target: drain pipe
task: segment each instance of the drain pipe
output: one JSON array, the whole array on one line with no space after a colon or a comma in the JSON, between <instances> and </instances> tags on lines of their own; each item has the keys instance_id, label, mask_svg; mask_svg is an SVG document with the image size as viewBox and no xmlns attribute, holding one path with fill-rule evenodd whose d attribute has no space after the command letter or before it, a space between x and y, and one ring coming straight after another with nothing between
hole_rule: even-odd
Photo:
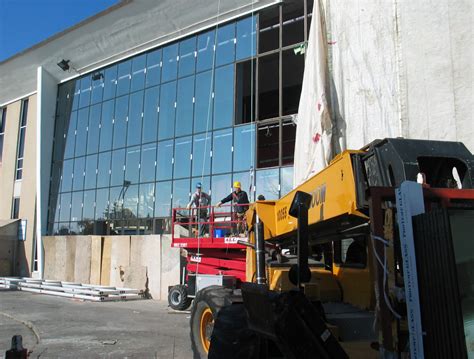
<instances>
[{"instance_id":1,"label":"drain pipe","mask_svg":"<svg viewBox=\"0 0 474 359\"><path fill-rule=\"evenodd\" d=\"M255 242L256 264L256 280L258 284L266 285L267 283L266 273L265 266L265 250L263 224L260 220L258 214L256 215L255 232L254 230L255 236Z\"/></svg>"}]
</instances>

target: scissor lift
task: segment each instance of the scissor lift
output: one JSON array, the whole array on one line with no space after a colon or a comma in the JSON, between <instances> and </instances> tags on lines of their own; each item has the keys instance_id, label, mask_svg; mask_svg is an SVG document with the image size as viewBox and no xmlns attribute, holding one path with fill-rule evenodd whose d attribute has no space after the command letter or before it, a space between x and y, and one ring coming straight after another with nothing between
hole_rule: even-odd
<instances>
[{"instance_id":1,"label":"scissor lift","mask_svg":"<svg viewBox=\"0 0 474 359\"><path fill-rule=\"evenodd\" d=\"M170 288L168 298L169 305L175 310L184 310L188 308L196 293L200 290L211 285L220 285L231 288L239 288L241 282L246 280L246 243L248 239L245 218L238 220L235 210L238 205L226 205L219 207L210 206L190 209L182 208L174 208L172 214L172 248L184 248L187 252L186 265L183 269L181 283ZM199 218L199 214L205 208L208 213L207 218ZM205 233L201 236L199 232L200 225L206 227Z\"/></svg>"}]
</instances>

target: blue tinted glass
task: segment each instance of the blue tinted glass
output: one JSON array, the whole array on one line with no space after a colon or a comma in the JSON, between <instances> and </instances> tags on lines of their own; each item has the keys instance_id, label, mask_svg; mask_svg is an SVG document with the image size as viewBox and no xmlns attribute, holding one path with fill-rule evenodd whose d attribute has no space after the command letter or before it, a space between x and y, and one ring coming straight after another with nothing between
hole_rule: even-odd
<instances>
[{"instance_id":1,"label":"blue tinted glass","mask_svg":"<svg viewBox=\"0 0 474 359\"><path fill-rule=\"evenodd\" d=\"M214 49L215 35L215 31L214 30L207 32L198 36L197 53L197 67L196 71L199 72L211 69L213 62Z\"/></svg>"},{"instance_id":2,"label":"blue tinted glass","mask_svg":"<svg viewBox=\"0 0 474 359\"><path fill-rule=\"evenodd\" d=\"M158 137L160 140L173 137L174 133L175 110L176 92L176 82L175 81L168 83L161 86L161 93L160 104Z\"/></svg>"},{"instance_id":3,"label":"blue tinted glass","mask_svg":"<svg viewBox=\"0 0 474 359\"><path fill-rule=\"evenodd\" d=\"M105 70L104 80L104 84L103 99L104 101L115 97L117 84L117 66L115 65L106 69Z\"/></svg>"},{"instance_id":4,"label":"blue tinted glass","mask_svg":"<svg viewBox=\"0 0 474 359\"><path fill-rule=\"evenodd\" d=\"M210 174L210 167L211 159L210 155L211 151L211 135L209 134L194 135L193 146L192 175L198 177Z\"/></svg>"},{"instance_id":5,"label":"blue tinted glass","mask_svg":"<svg viewBox=\"0 0 474 359\"><path fill-rule=\"evenodd\" d=\"M279 192L280 188L279 181L279 168L274 169L260 170L256 173L256 196L263 195L268 200L279 199Z\"/></svg>"},{"instance_id":6,"label":"blue tinted glass","mask_svg":"<svg viewBox=\"0 0 474 359\"><path fill-rule=\"evenodd\" d=\"M144 108L143 126L142 133L142 143L152 142L157 140L158 117L159 95L160 90L159 86L150 88L145 91Z\"/></svg>"},{"instance_id":7,"label":"blue tinted glass","mask_svg":"<svg viewBox=\"0 0 474 359\"><path fill-rule=\"evenodd\" d=\"M205 176L203 177L196 177L192 178L191 183L191 191L192 193L196 191L196 185L197 183L201 183L202 187L202 192L204 192L210 195L211 189L210 181L211 182L210 176Z\"/></svg>"},{"instance_id":8,"label":"blue tinted glass","mask_svg":"<svg viewBox=\"0 0 474 359\"><path fill-rule=\"evenodd\" d=\"M179 77L182 77L190 75L194 73L195 63L196 40L196 36L188 39L181 41L179 47Z\"/></svg>"},{"instance_id":9,"label":"blue tinted glass","mask_svg":"<svg viewBox=\"0 0 474 359\"><path fill-rule=\"evenodd\" d=\"M155 217L169 217L171 214L171 180L166 182L157 182L155 189Z\"/></svg>"},{"instance_id":10,"label":"blue tinted glass","mask_svg":"<svg viewBox=\"0 0 474 359\"><path fill-rule=\"evenodd\" d=\"M73 189L74 191L78 190L82 190L84 185L84 181L85 161L85 157L79 157L74 160L73 184Z\"/></svg>"},{"instance_id":11,"label":"blue tinted glass","mask_svg":"<svg viewBox=\"0 0 474 359\"><path fill-rule=\"evenodd\" d=\"M138 185L130 185L126 191L124 191L123 210L123 218L137 218L138 210L138 189L139 189Z\"/></svg>"},{"instance_id":12,"label":"blue tinted glass","mask_svg":"<svg viewBox=\"0 0 474 359\"><path fill-rule=\"evenodd\" d=\"M111 186L122 185L123 185L124 175L125 155L125 151L126 150L122 149L121 150L117 150L112 152L111 173Z\"/></svg>"},{"instance_id":13,"label":"blue tinted glass","mask_svg":"<svg viewBox=\"0 0 474 359\"><path fill-rule=\"evenodd\" d=\"M219 173L232 172L232 129L227 129L220 131L215 131L213 137L213 148L212 173L214 174Z\"/></svg>"},{"instance_id":14,"label":"blue tinted glass","mask_svg":"<svg viewBox=\"0 0 474 359\"><path fill-rule=\"evenodd\" d=\"M177 73L177 67L178 47L178 43L176 43L163 48L162 77L161 83L176 79Z\"/></svg>"},{"instance_id":15,"label":"blue tinted glass","mask_svg":"<svg viewBox=\"0 0 474 359\"><path fill-rule=\"evenodd\" d=\"M137 184L139 179L139 172L140 150L140 146L130 147L126 149L126 161L125 180L130 182L132 184Z\"/></svg>"},{"instance_id":16,"label":"blue tinted glass","mask_svg":"<svg viewBox=\"0 0 474 359\"><path fill-rule=\"evenodd\" d=\"M236 53L236 59L239 60L255 56L256 54L256 23L257 25L256 17L248 17L248 18L238 21L236 26L237 30L237 34Z\"/></svg>"},{"instance_id":17,"label":"blue tinted glass","mask_svg":"<svg viewBox=\"0 0 474 359\"><path fill-rule=\"evenodd\" d=\"M71 197L71 193L63 193L62 195L61 193L60 216L60 221L62 222L66 222L70 220Z\"/></svg>"},{"instance_id":18,"label":"blue tinted glass","mask_svg":"<svg viewBox=\"0 0 474 359\"><path fill-rule=\"evenodd\" d=\"M241 182L241 187L248 195L249 201L254 201L254 194L253 185L252 188L250 187L252 180L253 176L251 176L251 172L249 171L244 171L246 172L234 173L233 172L233 177L232 182L237 181Z\"/></svg>"},{"instance_id":19,"label":"blue tinted glass","mask_svg":"<svg viewBox=\"0 0 474 359\"><path fill-rule=\"evenodd\" d=\"M154 205L154 193L155 183L149 183L147 184L141 184L139 191L139 200L138 217L143 218L149 218L153 217Z\"/></svg>"},{"instance_id":20,"label":"blue tinted glass","mask_svg":"<svg viewBox=\"0 0 474 359\"><path fill-rule=\"evenodd\" d=\"M212 176L212 197L214 202L216 202L220 201L224 198L229 194L230 194L232 190L231 175L229 174L224 174L226 175L222 175Z\"/></svg>"},{"instance_id":21,"label":"blue tinted glass","mask_svg":"<svg viewBox=\"0 0 474 359\"><path fill-rule=\"evenodd\" d=\"M154 143L142 146L141 158L140 167L140 183L146 182L150 182L155 180L155 176L156 168L155 166L157 145Z\"/></svg>"},{"instance_id":22,"label":"blue tinted glass","mask_svg":"<svg viewBox=\"0 0 474 359\"><path fill-rule=\"evenodd\" d=\"M245 126L239 126L234 129L234 135L233 168L234 171L241 171L250 170L251 167L254 167L255 145L255 129L254 125L247 125Z\"/></svg>"},{"instance_id":23,"label":"blue tinted glass","mask_svg":"<svg viewBox=\"0 0 474 359\"><path fill-rule=\"evenodd\" d=\"M99 148L100 121L101 111L101 104L98 104L91 107L89 115L89 121L87 133L87 154L97 153Z\"/></svg>"},{"instance_id":24,"label":"blue tinted glass","mask_svg":"<svg viewBox=\"0 0 474 359\"><path fill-rule=\"evenodd\" d=\"M124 97L117 98L115 104L114 130L113 131L113 147L114 149L126 146L125 145L126 139L127 122L129 101L129 96L122 96Z\"/></svg>"},{"instance_id":25,"label":"blue tinted glass","mask_svg":"<svg viewBox=\"0 0 474 359\"><path fill-rule=\"evenodd\" d=\"M235 23L231 23L229 24L218 28L217 37L216 65L217 66L227 64L234 61L235 53Z\"/></svg>"},{"instance_id":26,"label":"blue tinted glass","mask_svg":"<svg viewBox=\"0 0 474 359\"><path fill-rule=\"evenodd\" d=\"M117 97L128 93L130 89L131 71L131 60L128 60L119 64L118 63L117 84L117 90L116 95Z\"/></svg>"},{"instance_id":27,"label":"blue tinted glass","mask_svg":"<svg viewBox=\"0 0 474 359\"><path fill-rule=\"evenodd\" d=\"M82 156L86 153L87 133L88 122L89 112L89 108L85 108L78 111L78 116L76 133L76 137L75 156Z\"/></svg>"},{"instance_id":28,"label":"blue tinted glass","mask_svg":"<svg viewBox=\"0 0 474 359\"><path fill-rule=\"evenodd\" d=\"M214 128L217 129L232 126L234 110L234 66L233 64L216 69L215 76L215 83L214 114Z\"/></svg>"},{"instance_id":29,"label":"blue tinted glass","mask_svg":"<svg viewBox=\"0 0 474 359\"><path fill-rule=\"evenodd\" d=\"M160 83L161 69L161 55L162 53L160 49L154 51L147 54L146 83L146 87L154 86Z\"/></svg>"},{"instance_id":30,"label":"blue tinted glass","mask_svg":"<svg viewBox=\"0 0 474 359\"><path fill-rule=\"evenodd\" d=\"M107 218L106 217L106 211L108 207L108 201L109 191L108 187L103 189L98 189L96 195L95 217L98 220Z\"/></svg>"},{"instance_id":31,"label":"blue tinted glass","mask_svg":"<svg viewBox=\"0 0 474 359\"><path fill-rule=\"evenodd\" d=\"M74 160L70 159L72 160L64 160L63 165L61 177L61 191L64 192L71 191L72 189L72 180L73 166L73 162Z\"/></svg>"},{"instance_id":32,"label":"blue tinted glass","mask_svg":"<svg viewBox=\"0 0 474 359\"><path fill-rule=\"evenodd\" d=\"M65 159L69 158L74 157L75 139L75 133L77 122L77 112L75 111L76 112L72 112L70 117L69 124L66 135L66 140L64 156Z\"/></svg>"},{"instance_id":33,"label":"blue tinted glass","mask_svg":"<svg viewBox=\"0 0 474 359\"><path fill-rule=\"evenodd\" d=\"M180 180L175 180L173 183L173 202L172 204L173 208L185 208L188 203L190 199L190 179L184 179Z\"/></svg>"},{"instance_id":34,"label":"blue tinted glass","mask_svg":"<svg viewBox=\"0 0 474 359\"><path fill-rule=\"evenodd\" d=\"M143 91L138 91L130 95L130 107L128 120L127 141L127 146L137 145L141 143L142 123L143 97Z\"/></svg>"},{"instance_id":35,"label":"blue tinted glass","mask_svg":"<svg viewBox=\"0 0 474 359\"><path fill-rule=\"evenodd\" d=\"M173 149L173 140L158 142L157 163L157 169L156 180L166 180L172 178L172 173L173 165L172 167Z\"/></svg>"},{"instance_id":36,"label":"blue tinted glass","mask_svg":"<svg viewBox=\"0 0 474 359\"><path fill-rule=\"evenodd\" d=\"M89 106L90 102L91 92L92 89L91 84L91 78L89 74L88 76L84 77L80 80L80 89L81 89L80 93L79 108L86 107L84 106Z\"/></svg>"},{"instance_id":37,"label":"blue tinted glass","mask_svg":"<svg viewBox=\"0 0 474 359\"><path fill-rule=\"evenodd\" d=\"M131 92L142 89L144 88L145 80L146 57L146 54L144 54L133 58L132 63L132 73L131 88Z\"/></svg>"},{"instance_id":38,"label":"blue tinted glass","mask_svg":"<svg viewBox=\"0 0 474 359\"><path fill-rule=\"evenodd\" d=\"M92 191L85 191L84 193L83 206L83 219L86 220L93 220L94 218L95 206L94 207L95 197L95 190L90 190Z\"/></svg>"},{"instance_id":39,"label":"blue tinted glass","mask_svg":"<svg viewBox=\"0 0 474 359\"><path fill-rule=\"evenodd\" d=\"M84 188L87 189L91 189L96 187L97 168L97 164L98 156L96 155L91 155L86 157L85 173L85 177Z\"/></svg>"},{"instance_id":40,"label":"blue tinted glass","mask_svg":"<svg viewBox=\"0 0 474 359\"><path fill-rule=\"evenodd\" d=\"M78 221L82 220L82 205L83 193L82 191L80 192L73 192L72 194L71 209L71 221Z\"/></svg>"},{"instance_id":41,"label":"blue tinted glass","mask_svg":"<svg viewBox=\"0 0 474 359\"><path fill-rule=\"evenodd\" d=\"M73 111L77 110L79 106L80 88L80 79L79 79L75 81L73 97L72 109Z\"/></svg>"},{"instance_id":42,"label":"blue tinted glass","mask_svg":"<svg viewBox=\"0 0 474 359\"><path fill-rule=\"evenodd\" d=\"M280 168L280 184L281 182L280 195L281 197L285 195L290 192L293 188L293 166L289 167L286 167Z\"/></svg>"},{"instance_id":43,"label":"blue tinted glass","mask_svg":"<svg viewBox=\"0 0 474 359\"><path fill-rule=\"evenodd\" d=\"M194 120L194 132L203 132L212 128L212 109L211 88L212 78L211 71L210 71L196 75L195 107Z\"/></svg>"},{"instance_id":44,"label":"blue tinted glass","mask_svg":"<svg viewBox=\"0 0 474 359\"><path fill-rule=\"evenodd\" d=\"M111 152L105 152L99 154L98 168L97 181L97 187L108 187L109 185L110 176L109 169L110 171L111 156Z\"/></svg>"},{"instance_id":45,"label":"blue tinted glass","mask_svg":"<svg viewBox=\"0 0 474 359\"><path fill-rule=\"evenodd\" d=\"M102 111L100 135L100 151L104 151L112 149L113 120L114 114L114 100L110 100L102 103Z\"/></svg>"},{"instance_id":46,"label":"blue tinted glass","mask_svg":"<svg viewBox=\"0 0 474 359\"><path fill-rule=\"evenodd\" d=\"M191 137L184 137L175 139L175 144L174 167L174 178L181 178L190 176L191 165L191 161L190 157L191 153Z\"/></svg>"},{"instance_id":47,"label":"blue tinted glass","mask_svg":"<svg viewBox=\"0 0 474 359\"><path fill-rule=\"evenodd\" d=\"M92 87L91 104L95 104L101 102L102 100L104 88L105 85L104 80L105 72L103 71L98 71L94 73L92 77L94 78L94 75L96 79L92 81Z\"/></svg>"},{"instance_id":48,"label":"blue tinted glass","mask_svg":"<svg viewBox=\"0 0 474 359\"><path fill-rule=\"evenodd\" d=\"M176 114L176 128L175 135L176 137L184 135L192 134L193 118L193 107L194 85L194 76L189 76L191 77L184 78L178 81L177 107Z\"/></svg>"},{"instance_id":49,"label":"blue tinted glass","mask_svg":"<svg viewBox=\"0 0 474 359\"><path fill-rule=\"evenodd\" d=\"M110 188L109 195L108 207L106 210L105 217L111 219L122 218L123 207L124 203L123 198L125 188L122 186Z\"/></svg>"}]
</instances>

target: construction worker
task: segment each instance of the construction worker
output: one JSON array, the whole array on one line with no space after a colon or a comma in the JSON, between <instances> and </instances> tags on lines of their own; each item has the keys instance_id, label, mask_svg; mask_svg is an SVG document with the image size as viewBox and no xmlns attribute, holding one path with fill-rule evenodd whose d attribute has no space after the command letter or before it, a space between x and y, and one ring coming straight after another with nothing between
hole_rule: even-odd
<instances>
[{"instance_id":1,"label":"construction worker","mask_svg":"<svg viewBox=\"0 0 474 359\"><path fill-rule=\"evenodd\" d=\"M193 194L189 203L186 208L190 210L193 205L196 209L198 221L199 233L200 238L201 237L206 235L208 225L204 223L207 222L208 216L208 210L207 206L209 206L211 202L211 197L206 193L202 191L202 185L199 181L196 185L196 190Z\"/></svg>"},{"instance_id":2,"label":"construction worker","mask_svg":"<svg viewBox=\"0 0 474 359\"><path fill-rule=\"evenodd\" d=\"M219 207L223 204L228 202L233 201L234 205L235 220L237 220L237 230L238 234L242 234L244 230L244 219L246 211L247 211L249 202L247 193L241 189L241 184L238 180L233 183L234 191L219 202L218 202L216 206Z\"/></svg>"}]
</instances>

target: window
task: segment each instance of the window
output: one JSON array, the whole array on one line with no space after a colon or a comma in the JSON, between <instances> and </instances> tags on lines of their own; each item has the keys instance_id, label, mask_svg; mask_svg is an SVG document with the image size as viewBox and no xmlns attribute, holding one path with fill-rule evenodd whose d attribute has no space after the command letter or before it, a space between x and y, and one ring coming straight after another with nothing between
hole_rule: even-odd
<instances>
[{"instance_id":1,"label":"window","mask_svg":"<svg viewBox=\"0 0 474 359\"><path fill-rule=\"evenodd\" d=\"M93 220L94 218L95 206L95 190L91 190L89 191L85 191L84 193L83 206L83 213L82 215L84 220Z\"/></svg>"},{"instance_id":2,"label":"window","mask_svg":"<svg viewBox=\"0 0 474 359\"><path fill-rule=\"evenodd\" d=\"M97 163L98 157L95 153L95 155L91 155L86 157L85 171L84 188L85 189L95 189L96 185L97 171ZM109 166L107 163L107 170Z\"/></svg>"},{"instance_id":3,"label":"window","mask_svg":"<svg viewBox=\"0 0 474 359\"><path fill-rule=\"evenodd\" d=\"M182 180L178 180L174 181L173 186L173 196L172 200L173 204L173 208L185 208L188 203L190 199L190 179L180 179Z\"/></svg>"},{"instance_id":4,"label":"window","mask_svg":"<svg viewBox=\"0 0 474 359\"><path fill-rule=\"evenodd\" d=\"M294 163L294 153L296 133L296 125L291 121L282 122L282 154L281 165L285 166Z\"/></svg>"},{"instance_id":5,"label":"window","mask_svg":"<svg viewBox=\"0 0 474 359\"><path fill-rule=\"evenodd\" d=\"M124 180L125 158L125 149L117 150L112 152L111 172L110 185L115 186L122 185Z\"/></svg>"},{"instance_id":6,"label":"window","mask_svg":"<svg viewBox=\"0 0 474 359\"><path fill-rule=\"evenodd\" d=\"M19 218L20 202L20 198L16 197L14 199L13 197L12 212L11 218L13 219L17 219Z\"/></svg>"},{"instance_id":7,"label":"window","mask_svg":"<svg viewBox=\"0 0 474 359\"><path fill-rule=\"evenodd\" d=\"M248 60L236 64L235 106L235 125L254 121L255 117L255 89L256 67L256 60Z\"/></svg>"},{"instance_id":8,"label":"window","mask_svg":"<svg viewBox=\"0 0 474 359\"><path fill-rule=\"evenodd\" d=\"M280 197L284 196L285 195L290 192L293 188L293 168L292 166L290 167L286 167L280 168Z\"/></svg>"},{"instance_id":9,"label":"window","mask_svg":"<svg viewBox=\"0 0 474 359\"><path fill-rule=\"evenodd\" d=\"M117 82L117 89L116 96L120 96L129 93L130 88L131 74L131 60L127 60L119 64L118 66L117 77L118 75Z\"/></svg>"},{"instance_id":10,"label":"window","mask_svg":"<svg viewBox=\"0 0 474 359\"><path fill-rule=\"evenodd\" d=\"M67 132L64 134L65 142L64 159L66 159L74 157L75 141L75 135L77 123L77 112L73 111L69 117L69 119L67 127Z\"/></svg>"},{"instance_id":11,"label":"window","mask_svg":"<svg viewBox=\"0 0 474 359\"><path fill-rule=\"evenodd\" d=\"M112 148L113 125L114 109L115 104L113 99L102 103L102 112L100 128L100 148L99 146L100 151L104 151L111 150Z\"/></svg>"},{"instance_id":12,"label":"window","mask_svg":"<svg viewBox=\"0 0 474 359\"><path fill-rule=\"evenodd\" d=\"M82 78L81 77L80 84L80 93L79 104L79 108L82 108L90 105L90 101L92 86L91 81L91 76L89 75Z\"/></svg>"},{"instance_id":13,"label":"window","mask_svg":"<svg viewBox=\"0 0 474 359\"><path fill-rule=\"evenodd\" d=\"M249 171L244 171L246 172L234 173L233 174L232 183L236 181L242 182L241 183L241 187L243 191L247 192L248 196L250 202L254 201L254 192L253 179L253 175L254 174Z\"/></svg>"},{"instance_id":14,"label":"window","mask_svg":"<svg viewBox=\"0 0 474 359\"><path fill-rule=\"evenodd\" d=\"M198 36L197 53L197 67L196 71L199 72L211 69L213 62L214 51L215 35L215 31L214 30L207 32Z\"/></svg>"},{"instance_id":15,"label":"window","mask_svg":"<svg viewBox=\"0 0 474 359\"><path fill-rule=\"evenodd\" d=\"M208 72L201 73L196 76L195 104L194 127L194 133L203 132L212 128L212 97L211 99L212 91L212 75L211 71L206 71Z\"/></svg>"},{"instance_id":16,"label":"window","mask_svg":"<svg viewBox=\"0 0 474 359\"><path fill-rule=\"evenodd\" d=\"M131 184L137 184L139 180L140 167L139 165L141 152L139 146L134 147L130 147L126 149L126 160L125 181L127 181Z\"/></svg>"},{"instance_id":17,"label":"window","mask_svg":"<svg viewBox=\"0 0 474 359\"><path fill-rule=\"evenodd\" d=\"M71 221L81 221L82 219L82 208L83 202L82 204L83 196L83 192L81 191L79 192L73 192L72 194L71 209Z\"/></svg>"},{"instance_id":18,"label":"window","mask_svg":"<svg viewBox=\"0 0 474 359\"><path fill-rule=\"evenodd\" d=\"M155 186L155 209L154 213L155 217L169 217L171 214L171 191L172 185L170 180L165 182L157 182Z\"/></svg>"},{"instance_id":19,"label":"window","mask_svg":"<svg viewBox=\"0 0 474 359\"><path fill-rule=\"evenodd\" d=\"M282 72L282 107L283 115L287 115L296 114L298 111L299 101L301 93L304 69L304 54L295 54L293 50L282 51L282 67L287 70Z\"/></svg>"},{"instance_id":20,"label":"window","mask_svg":"<svg viewBox=\"0 0 474 359\"><path fill-rule=\"evenodd\" d=\"M3 108L1 109L0 110L0 164L2 163L3 153L4 136L6 124L6 120L7 108Z\"/></svg>"},{"instance_id":21,"label":"window","mask_svg":"<svg viewBox=\"0 0 474 359\"><path fill-rule=\"evenodd\" d=\"M143 144L141 153L140 170L140 183L147 182L151 182L155 180L156 164L156 155L157 145L154 143L150 144L144 145Z\"/></svg>"},{"instance_id":22,"label":"window","mask_svg":"<svg viewBox=\"0 0 474 359\"><path fill-rule=\"evenodd\" d=\"M211 134L201 134L199 135L195 135L193 141L193 145L192 176L196 177L200 177L204 175L210 175L210 167L211 159L210 155L211 151Z\"/></svg>"},{"instance_id":23,"label":"window","mask_svg":"<svg viewBox=\"0 0 474 359\"><path fill-rule=\"evenodd\" d=\"M138 195L139 186L135 184L128 187L124 187L122 214L122 218L137 218L138 212L138 204L139 200Z\"/></svg>"},{"instance_id":24,"label":"window","mask_svg":"<svg viewBox=\"0 0 474 359\"><path fill-rule=\"evenodd\" d=\"M282 47L286 46L299 43L304 41L304 1L298 0L290 0L284 2L282 9L282 18L283 22L282 31Z\"/></svg>"},{"instance_id":25,"label":"window","mask_svg":"<svg viewBox=\"0 0 474 359\"><path fill-rule=\"evenodd\" d=\"M232 178L230 174L227 174L223 175L218 175L212 176L212 197L214 202L220 201L227 196L227 195L231 193L232 189L232 185L231 180Z\"/></svg>"},{"instance_id":26,"label":"window","mask_svg":"<svg viewBox=\"0 0 474 359\"><path fill-rule=\"evenodd\" d=\"M215 131L213 135L213 148L212 155L213 153L212 170L212 174L231 172L232 168L232 129L226 129L219 131Z\"/></svg>"},{"instance_id":27,"label":"window","mask_svg":"<svg viewBox=\"0 0 474 359\"><path fill-rule=\"evenodd\" d=\"M218 28L217 33L217 41L216 60L215 66L219 66L227 64L234 61L235 55L235 23L233 22Z\"/></svg>"},{"instance_id":28,"label":"window","mask_svg":"<svg viewBox=\"0 0 474 359\"><path fill-rule=\"evenodd\" d=\"M105 69L104 83L103 100L105 101L114 98L116 93L117 81L117 67L116 65Z\"/></svg>"},{"instance_id":29,"label":"window","mask_svg":"<svg viewBox=\"0 0 474 359\"><path fill-rule=\"evenodd\" d=\"M176 178L182 178L190 176L191 166L191 151L192 141L190 135L189 137L177 138L175 141L174 164L174 172L173 176L176 180Z\"/></svg>"},{"instance_id":30,"label":"window","mask_svg":"<svg viewBox=\"0 0 474 359\"><path fill-rule=\"evenodd\" d=\"M277 168L274 169L260 170L256 172L256 196L262 195L268 200L278 199L280 196L279 170L278 168Z\"/></svg>"},{"instance_id":31,"label":"window","mask_svg":"<svg viewBox=\"0 0 474 359\"><path fill-rule=\"evenodd\" d=\"M72 106L72 110L75 111L78 109L79 105L80 87L80 80L74 80L72 81L74 84L73 101Z\"/></svg>"},{"instance_id":32,"label":"window","mask_svg":"<svg viewBox=\"0 0 474 359\"><path fill-rule=\"evenodd\" d=\"M278 122L273 124L259 126L258 131L258 138L257 161L257 167L262 168L278 166L279 164L279 143L280 127Z\"/></svg>"},{"instance_id":33,"label":"window","mask_svg":"<svg viewBox=\"0 0 474 359\"><path fill-rule=\"evenodd\" d=\"M139 190L139 197L138 218L149 218L153 217L154 209L154 195L155 183L149 183L147 184L141 184Z\"/></svg>"},{"instance_id":34,"label":"window","mask_svg":"<svg viewBox=\"0 0 474 359\"><path fill-rule=\"evenodd\" d=\"M131 92L133 92L144 88L145 80L146 57L146 55L144 54L133 58L132 63L132 70L131 77L132 75L131 84Z\"/></svg>"},{"instance_id":35,"label":"window","mask_svg":"<svg viewBox=\"0 0 474 359\"><path fill-rule=\"evenodd\" d=\"M161 60L162 52L160 48L147 54L146 67L146 87L149 87L157 85L160 83L161 71Z\"/></svg>"},{"instance_id":36,"label":"window","mask_svg":"<svg viewBox=\"0 0 474 359\"><path fill-rule=\"evenodd\" d=\"M85 155L86 151L87 138L89 114L89 108L87 107L79 110L78 113L76 133L75 156L81 156Z\"/></svg>"},{"instance_id":37,"label":"window","mask_svg":"<svg viewBox=\"0 0 474 359\"><path fill-rule=\"evenodd\" d=\"M22 180L23 170L23 162L24 152L26 137L26 131L28 111L28 105L29 101L27 99L22 101L20 120L20 126L18 138L17 156L16 167L15 180Z\"/></svg>"},{"instance_id":38,"label":"window","mask_svg":"<svg viewBox=\"0 0 474 359\"><path fill-rule=\"evenodd\" d=\"M101 109L101 104L97 104L90 108L89 119L89 123L87 129L87 154L93 154L98 152L99 146L100 123Z\"/></svg>"},{"instance_id":39,"label":"window","mask_svg":"<svg viewBox=\"0 0 474 359\"><path fill-rule=\"evenodd\" d=\"M113 130L113 149L124 147L126 142L127 122L128 116L129 100L129 96L123 96L116 99L115 104L115 114Z\"/></svg>"},{"instance_id":40,"label":"window","mask_svg":"<svg viewBox=\"0 0 474 359\"><path fill-rule=\"evenodd\" d=\"M258 99L259 103L258 108L258 116L259 120L277 117L279 114L279 53L270 55L259 58L259 70Z\"/></svg>"},{"instance_id":41,"label":"window","mask_svg":"<svg viewBox=\"0 0 474 359\"><path fill-rule=\"evenodd\" d=\"M97 187L107 187L109 186L110 178L110 170L111 156L111 152L104 152L99 154L98 164L97 169Z\"/></svg>"},{"instance_id":42,"label":"window","mask_svg":"<svg viewBox=\"0 0 474 359\"><path fill-rule=\"evenodd\" d=\"M214 110L214 121L213 125L214 129L229 127L233 124L234 102L234 65L228 65L216 69L215 76L215 87Z\"/></svg>"},{"instance_id":43,"label":"window","mask_svg":"<svg viewBox=\"0 0 474 359\"><path fill-rule=\"evenodd\" d=\"M237 22L236 27L236 60L239 60L255 56L256 52L256 27L257 25L255 16L246 18Z\"/></svg>"},{"instance_id":44,"label":"window","mask_svg":"<svg viewBox=\"0 0 474 359\"><path fill-rule=\"evenodd\" d=\"M176 125L175 136L177 137L191 134L193 126L194 92L194 75L186 78L180 79L178 82L177 105L176 116Z\"/></svg>"},{"instance_id":45,"label":"window","mask_svg":"<svg viewBox=\"0 0 474 359\"><path fill-rule=\"evenodd\" d=\"M69 222L70 220L71 200L71 193L69 192L70 193L65 193L61 194L60 211L60 221L63 222Z\"/></svg>"},{"instance_id":46,"label":"window","mask_svg":"<svg viewBox=\"0 0 474 359\"><path fill-rule=\"evenodd\" d=\"M172 170L173 148L173 139L168 141L158 142L157 163L157 168L156 179L157 181L162 180L167 180L172 178Z\"/></svg>"},{"instance_id":47,"label":"window","mask_svg":"<svg viewBox=\"0 0 474 359\"><path fill-rule=\"evenodd\" d=\"M177 70L178 48L178 43L176 43L163 48L163 55L162 78L161 83L168 82L168 81L175 80L177 76Z\"/></svg>"},{"instance_id":48,"label":"window","mask_svg":"<svg viewBox=\"0 0 474 359\"><path fill-rule=\"evenodd\" d=\"M157 140L158 118L158 110L160 93L160 89L157 85L157 87L150 88L145 91L144 108L143 124L142 135L142 143L152 142Z\"/></svg>"},{"instance_id":49,"label":"window","mask_svg":"<svg viewBox=\"0 0 474 359\"><path fill-rule=\"evenodd\" d=\"M81 190L83 189L84 183L85 161L85 157L79 157L74 160L73 182L73 189L74 191Z\"/></svg>"},{"instance_id":50,"label":"window","mask_svg":"<svg viewBox=\"0 0 474 359\"><path fill-rule=\"evenodd\" d=\"M127 142L127 146L132 146L137 145L141 143L142 126L143 104L143 91L139 91L130 95L130 107L128 119Z\"/></svg>"},{"instance_id":51,"label":"window","mask_svg":"<svg viewBox=\"0 0 474 359\"><path fill-rule=\"evenodd\" d=\"M174 133L175 118L176 106L176 81L171 82L161 86L160 111L159 116L158 139L160 140L169 138L173 137Z\"/></svg>"},{"instance_id":52,"label":"window","mask_svg":"<svg viewBox=\"0 0 474 359\"><path fill-rule=\"evenodd\" d=\"M191 38L181 41L179 45L179 77L184 77L193 74L195 70L195 64L196 42L196 37L191 37Z\"/></svg>"},{"instance_id":53,"label":"window","mask_svg":"<svg viewBox=\"0 0 474 359\"><path fill-rule=\"evenodd\" d=\"M61 191L64 192L68 192L72 190L72 182L73 176L72 178L74 161L75 160L71 159L69 160L65 160L63 163L62 173L61 178Z\"/></svg>"},{"instance_id":54,"label":"window","mask_svg":"<svg viewBox=\"0 0 474 359\"><path fill-rule=\"evenodd\" d=\"M234 136L233 159L233 172L244 171L248 171L254 166L255 146L255 125L247 125L245 126L239 126L234 129Z\"/></svg>"},{"instance_id":55,"label":"window","mask_svg":"<svg viewBox=\"0 0 474 359\"><path fill-rule=\"evenodd\" d=\"M280 18L280 6L276 6L264 10L259 13L259 53L262 53L276 49L279 47L279 40Z\"/></svg>"},{"instance_id":56,"label":"window","mask_svg":"<svg viewBox=\"0 0 474 359\"><path fill-rule=\"evenodd\" d=\"M106 213L108 206L109 193L109 189L107 188L103 188L105 189L98 189L96 194L95 211L95 219L98 220L102 220L106 218Z\"/></svg>"},{"instance_id":57,"label":"window","mask_svg":"<svg viewBox=\"0 0 474 359\"><path fill-rule=\"evenodd\" d=\"M96 104L102 101L103 97L104 85L104 78L105 76L104 71L96 71L92 76L92 87L91 100L91 104Z\"/></svg>"}]
</instances>

